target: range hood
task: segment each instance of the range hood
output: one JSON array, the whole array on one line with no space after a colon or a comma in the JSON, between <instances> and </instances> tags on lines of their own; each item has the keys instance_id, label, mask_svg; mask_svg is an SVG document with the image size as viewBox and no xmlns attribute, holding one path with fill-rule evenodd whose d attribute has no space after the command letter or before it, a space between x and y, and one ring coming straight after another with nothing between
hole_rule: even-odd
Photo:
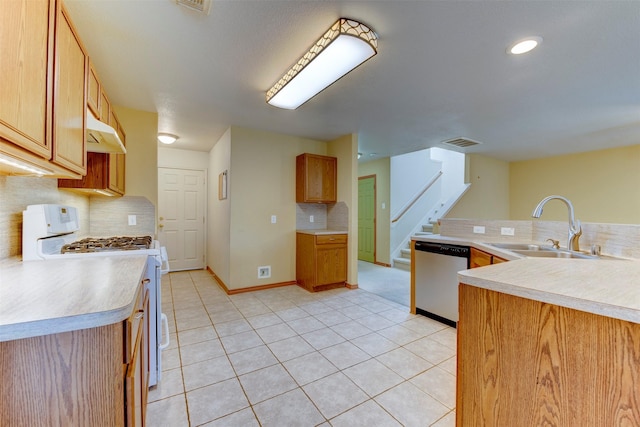
<instances>
[{"instance_id":1,"label":"range hood","mask_svg":"<svg viewBox=\"0 0 640 427\"><path fill-rule=\"evenodd\" d=\"M86 128L87 142L86 146L88 152L109 153L126 154L126 150L115 129L95 118L91 112L87 109L87 119Z\"/></svg>"}]
</instances>

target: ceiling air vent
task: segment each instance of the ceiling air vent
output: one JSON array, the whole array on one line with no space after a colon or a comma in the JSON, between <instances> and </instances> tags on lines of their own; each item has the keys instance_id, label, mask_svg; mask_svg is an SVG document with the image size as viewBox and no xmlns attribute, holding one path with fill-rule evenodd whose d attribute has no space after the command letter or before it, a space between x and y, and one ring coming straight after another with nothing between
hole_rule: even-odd
<instances>
[{"instance_id":1,"label":"ceiling air vent","mask_svg":"<svg viewBox=\"0 0 640 427\"><path fill-rule=\"evenodd\" d=\"M481 144L481 142L475 141L467 138L459 137L458 138L454 138L449 140L442 141L443 144L459 148L466 148L474 146Z\"/></svg>"},{"instance_id":2,"label":"ceiling air vent","mask_svg":"<svg viewBox=\"0 0 640 427\"><path fill-rule=\"evenodd\" d=\"M210 11L212 0L175 0L177 4L181 5L186 7L203 13L208 15Z\"/></svg>"}]
</instances>

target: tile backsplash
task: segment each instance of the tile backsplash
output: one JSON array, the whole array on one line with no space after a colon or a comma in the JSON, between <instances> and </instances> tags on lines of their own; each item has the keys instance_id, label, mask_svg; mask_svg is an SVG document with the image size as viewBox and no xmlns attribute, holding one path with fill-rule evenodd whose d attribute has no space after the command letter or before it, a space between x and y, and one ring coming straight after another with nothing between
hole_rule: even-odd
<instances>
[{"instance_id":1,"label":"tile backsplash","mask_svg":"<svg viewBox=\"0 0 640 427\"><path fill-rule=\"evenodd\" d=\"M89 235L97 237L120 236L124 235L131 236L149 235L155 238L156 222L155 206L149 200L144 197L136 196L125 196L117 198L108 198L92 197L90 200L90 226ZM135 215L135 219L136 225L129 225L128 222L129 215Z\"/></svg>"},{"instance_id":2,"label":"tile backsplash","mask_svg":"<svg viewBox=\"0 0 640 427\"><path fill-rule=\"evenodd\" d=\"M28 205L49 203L70 205L76 207L80 220L80 232L84 234L89 232L89 198L75 193L59 191L57 187L57 180L50 178L24 177L20 176L0 176L0 259L16 256L22 254L22 212Z\"/></svg>"},{"instance_id":3,"label":"tile backsplash","mask_svg":"<svg viewBox=\"0 0 640 427\"><path fill-rule=\"evenodd\" d=\"M348 223L349 217L348 206L343 202L332 204L296 203L296 229L301 230L318 230L322 229L341 230L348 230ZM310 221L310 216L313 216L314 222Z\"/></svg>"},{"instance_id":4,"label":"tile backsplash","mask_svg":"<svg viewBox=\"0 0 640 427\"><path fill-rule=\"evenodd\" d=\"M49 203L70 205L77 209L80 222L79 236L150 235L155 238L156 222L155 206L144 197L126 196L117 198L89 197L69 191L58 190L56 179L18 176L0 176L0 260L22 254L22 212L28 205ZM128 215L136 215L136 226L128 226Z\"/></svg>"}]
</instances>

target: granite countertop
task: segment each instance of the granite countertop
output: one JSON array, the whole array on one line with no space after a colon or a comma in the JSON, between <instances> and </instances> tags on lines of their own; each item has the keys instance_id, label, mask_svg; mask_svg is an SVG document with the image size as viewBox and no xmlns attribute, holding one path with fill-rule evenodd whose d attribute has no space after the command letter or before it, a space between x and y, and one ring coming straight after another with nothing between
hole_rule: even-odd
<instances>
[{"instance_id":1,"label":"granite countertop","mask_svg":"<svg viewBox=\"0 0 640 427\"><path fill-rule=\"evenodd\" d=\"M460 282L478 287L613 318L640 323L640 260L618 259L601 259L597 260L545 258L524 258L509 251L469 239L433 235L420 237L412 240L468 245L512 261L474 269L459 271L458 276Z\"/></svg>"},{"instance_id":2,"label":"granite countertop","mask_svg":"<svg viewBox=\"0 0 640 427\"><path fill-rule=\"evenodd\" d=\"M341 234L348 234L348 230L343 230L321 229L299 229L295 232L300 233L314 235L320 235Z\"/></svg>"},{"instance_id":3,"label":"granite countertop","mask_svg":"<svg viewBox=\"0 0 640 427\"><path fill-rule=\"evenodd\" d=\"M0 261L0 342L107 325L122 321L131 315L137 293L146 265L147 259L145 255L76 258L22 262L19 258L11 258Z\"/></svg>"}]
</instances>

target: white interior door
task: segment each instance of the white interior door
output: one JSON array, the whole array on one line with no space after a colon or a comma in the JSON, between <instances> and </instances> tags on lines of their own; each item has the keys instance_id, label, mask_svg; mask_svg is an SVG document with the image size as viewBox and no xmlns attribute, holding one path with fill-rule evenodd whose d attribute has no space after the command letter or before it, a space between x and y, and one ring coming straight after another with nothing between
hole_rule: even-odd
<instances>
[{"instance_id":1,"label":"white interior door","mask_svg":"<svg viewBox=\"0 0 640 427\"><path fill-rule=\"evenodd\" d=\"M166 168L159 168L158 180L159 200L158 234L161 245L166 247L170 263L171 271L201 269L205 267L204 254L205 226L204 215L205 190L204 171Z\"/></svg>"}]
</instances>

